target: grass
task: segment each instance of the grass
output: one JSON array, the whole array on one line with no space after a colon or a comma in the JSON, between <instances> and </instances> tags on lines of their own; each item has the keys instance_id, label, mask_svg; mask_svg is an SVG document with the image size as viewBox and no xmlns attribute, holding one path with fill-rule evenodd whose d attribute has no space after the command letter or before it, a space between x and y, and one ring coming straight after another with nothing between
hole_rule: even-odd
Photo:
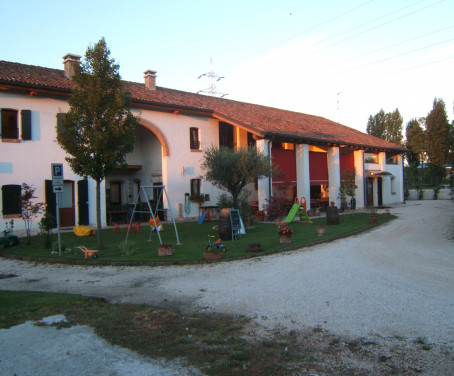
<instances>
[{"instance_id":1,"label":"grass","mask_svg":"<svg viewBox=\"0 0 454 376\"><path fill-rule=\"evenodd\" d=\"M297 344L292 339L294 334L284 335L280 334L278 340L264 342L246 337L245 332L248 320L241 318L230 318L219 315L214 317L199 314L189 317L185 317L177 311L166 311L141 305L109 304L102 300L71 295L50 293L0 291L0 328L7 328L21 323L27 320L37 320L53 314L64 314L69 322L69 326L78 324L91 326L102 337L112 344L131 349L144 356L172 359L184 357L190 364L199 368L207 375L285 375L294 361L300 357Z\"/></svg>"},{"instance_id":2,"label":"grass","mask_svg":"<svg viewBox=\"0 0 454 376\"><path fill-rule=\"evenodd\" d=\"M150 226L143 224L140 233L130 233L128 237L128 244L130 248L125 247L124 243L126 235L124 231L113 233L111 229L104 229L102 234L104 247L98 254L97 258L88 259L90 263L110 262L145 263L162 262L171 264L181 262L200 262L204 260L203 253L207 244L209 235L218 236L217 221L200 224L193 222L185 222L177 223L178 234L181 244L178 246L172 222L163 224L164 231L160 233L163 243L173 244L173 256L158 257L158 246L159 242L156 232L150 233ZM288 226L293 228L292 244L280 244L276 224L259 222L250 227L246 228L246 233L239 240L222 242L228 248L221 258L226 259L249 257L252 253L247 251L247 245L255 243L260 243L262 247L262 252L254 252L254 256L290 247L297 247L337 238L369 228L369 213L355 213L340 216L339 225L333 225L327 226L325 235L317 237L316 226L327 223L325 218L313 218L313 223L294 222ZM56 236L54 234L52 251L44 247L44 238L37 236L33 237L29 246L23 240L20 245L0 250L0 255L11 254L24 257L72 260L84 260L84 254L76 247L84 245L89 249L97 249L97 236L79 237L72 232L61 232L61 241L62 251L60 257L57 251ZM384 217L379 214L377 224L391 220L393 216Z\"/></svg>"}]
</instances>

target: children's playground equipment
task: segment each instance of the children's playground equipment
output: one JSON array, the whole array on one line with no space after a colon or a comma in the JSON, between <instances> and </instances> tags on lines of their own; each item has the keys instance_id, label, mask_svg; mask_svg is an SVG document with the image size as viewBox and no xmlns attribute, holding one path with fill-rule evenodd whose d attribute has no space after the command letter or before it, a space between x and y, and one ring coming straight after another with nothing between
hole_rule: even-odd
<instances>
[{"instance_id":1,"label":"children's playground equipment","mask_svg":"<svg viewBox=\"0 0 454 376\"><path fill-rule=\"evenodd\" d=\"M293 205L288 215L284 221L285 222L289 223L293 222L294 218L298 214L300 218L300 221L303 222L312 223L307 213L307 206L305 197L301 197L301 201L296 197Z\"/></svg>"},{"instance_id":2,"label":"children's playground equipment","mask_svg":"<svg viewBox=\"0 0 454 376\"><path fill-rule=\"evenodd\" d=\"M216 237L212 235L208 235L208 244L205 249L205 250L210 251L219 251L223 253L226 252L226 247L222 244L221 243L222 240L220 238L215 242L212 240Z\"/></svg>"},{"instance_id":3,"label":"children's playground equipment","mask_svg":"<svg viewBox=\"0 0 454 376\"><path fill-rule=\"evenodd\" d=\"M77 249L78 247L81 251L85 253L85 259L90 258L97 258L97 254L98 250L90 250L88 249L84 246L78 246Z\"/></svg>"},{"instance_id":4,"label":"children's playground equipment","mask_svg":"<svg viewBox=\"0 0 454 376\"><path fill-rule=\"evenodd\" d=\"M156 215L159 209L159 204L164 193L167 200L167 209L171 216L175 231L176 239L178 244L180 244L178 233L173 213L168 194L164 185L153 185L149 186L141 186L139 193L132 212L126 236L125 243L127 243L128 237L131 227L132 222L134 218L135 213L144 213L150 215L150 222L151 227L150 232L150 239L153 229L157 229L160 225L153 227L152 222L155 226L159 221L159 217ZM154 213L150 204L149 197L152 192L158 192L158 196L156 199L157 204ZM137 206L139 202L146 202L149 210L145 211L137 210ZM161 236L160 235L160 231L156 231L159 239L160 244L162 244Z\"/></svg>"}]
</instances>

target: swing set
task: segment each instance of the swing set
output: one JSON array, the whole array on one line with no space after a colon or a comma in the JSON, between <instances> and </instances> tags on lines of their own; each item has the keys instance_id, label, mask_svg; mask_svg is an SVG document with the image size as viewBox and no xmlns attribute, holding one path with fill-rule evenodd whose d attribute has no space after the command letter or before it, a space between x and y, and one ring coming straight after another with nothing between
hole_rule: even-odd
<instances>
[{"instance_id":1,"label":"swing set","mask_svg":"<svg viewBox=\"0 0 454 376\"><path fill-rule=\"evenodd\" d=\"M152 185L150 186L141 186L139 193L132 212L128 228L126 235L125 243L127 243L129 233L132 226L132 222L136 213L146 214L150 215L149 221L150 225L150 230L149 241L151 241L152 232L156 232L158 236L160 244L162 244L162 241L160 233L161 227L159 223L160 221L159 217L157 214L159 209L165 209L158 206L164 194L167 201L168 208L168 212L170 213L174 227L177 242L177 246L181 244L179 238L174 216L167 191L164 185ZM156 207L154 213L148 198L151 195L147 194L153 192L153 189L157 189L159 193L156 202L157 202ZM147 203L148 209L147 211L137 210L137 207L141 199L142 193L145 202Z\"/></svg>"}]
</instances>

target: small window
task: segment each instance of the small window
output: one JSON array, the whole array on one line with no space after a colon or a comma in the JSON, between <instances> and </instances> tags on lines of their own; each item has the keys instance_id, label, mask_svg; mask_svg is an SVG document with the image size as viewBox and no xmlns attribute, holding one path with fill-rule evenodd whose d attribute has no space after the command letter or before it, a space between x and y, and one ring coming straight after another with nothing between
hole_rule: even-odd
<instances>
[{"instance_id":1,"label":"small window","mask_svg":"<svg viewBox=\"0 0 454 376\"><path fill-rule=\"evenodd\" d=\"M110 185L110 204L121 204L121 183L117 182L111 182Z\"/></svg>"},{"instance_id":2,"label":"small window","mask_svg":"<svg viewBox=\"0 0 454 376\"><path fill-rule=\"evenodd\" d=\"M390 180L391 180L391 191L392 195L395 195L397 191L396 188L396 179L393 175Z\"/></svg>"},{"instance_id":3,"label":"small window","mask_svg":"<svg viewBox=\"0 0 454 376\"><path fill-rule=\"evenodd\" d=\"M397 165L398 163L398 155L396 154L391 154L387 153L386 156L386 163L388 164Z\"/></svg>"},{"instance_id":4,"label":"small window","mask_svg":"<svg viewBox=\"0 0 454 376\"><path fill-rule=\"evenodd\" d=\"M378 154L374 153L364 153L364 162L367 163L378 163Z\"/></svg>"},{"instance_id":5,"label":"small window","mask_svg":"<svg viewBox=\"0 0 454 376\"><path fill-rule=\"evenodd\" d=\"M21 139L24 140L32 140L31 116L31 111L29 110L21 110Z\"/></svg>"},{"instance_id":6,"label":"small window","mask_svg":"<svg viewBox=\"0 0 454 376\"><path fill-rule=\"evenodd\" d=\"M3 140L8 139L14 139L18 140L19 136L18 131L18 111L9 109L1 109L1 137Z\"/></svg>"},{"instance_id":7,"label":"small window","mask_svg":"<svg viewBox=\"0 0 454 376\"><path fill-rule=\"evenodd\" d=\"M20 202L21 190L21 185L2 185L2 210L3 216L21 216L21 206Z\"/></svg>"},{"instance_id":8,"label":"small window","mask_svg":"<svg viewBox=\"0 0 454 376\"><path fill-rule=\"evenodd\" d=\"M190 149L193 150L200 150L200 149L199 128L190 127Z\"/></svg>"}]
</instances>

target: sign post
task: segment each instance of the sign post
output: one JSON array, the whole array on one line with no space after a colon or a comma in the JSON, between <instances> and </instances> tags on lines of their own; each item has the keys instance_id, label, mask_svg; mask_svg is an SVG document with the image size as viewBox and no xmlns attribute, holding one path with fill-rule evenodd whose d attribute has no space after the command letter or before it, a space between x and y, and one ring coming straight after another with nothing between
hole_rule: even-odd
<instances>
[{"instance_id":1,"label":"sign post","mask_svg":"<svg viewBox=\"0 0 454 376\"><path fill-rule=\"evenodd\" d=\"M59 256L61 256L61 250L60 227L60 218L59 209L61 194L63 191L63 165L61 164L54 163L51 165L52 173L52 181L53 191L56 195L56 212L57 230L58 248Z\"/></svg>"}]
</instances>

